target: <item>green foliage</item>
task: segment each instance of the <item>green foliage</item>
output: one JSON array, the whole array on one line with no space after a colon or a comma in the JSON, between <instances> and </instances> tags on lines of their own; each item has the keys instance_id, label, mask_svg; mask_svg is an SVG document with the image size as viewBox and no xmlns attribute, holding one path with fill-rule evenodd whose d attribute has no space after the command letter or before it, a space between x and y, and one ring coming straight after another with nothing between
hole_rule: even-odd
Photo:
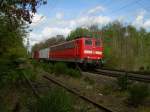
<instances>
[{"instance_id":1,"label":"green foliage","mask_svg":"<svg viewBox=\"0 0 150 112\"><path fill-rule=\"evenodd\" d=\"M92 37L92 33L87 29L83 28L76 28L75 30L71 31L72 32L68 35L67 40L71 40L79 38L82 36L83 36L87 37L85 36Z\"/></svg>"},{"instance_id":2,"label":"green foliage","mask_svg":"<svg viewBox=\"0 0 150 112\"><path fill-rule=\"evenodd\" d=\"M29 67L26 68L22 69L21 74L24 74L29 80L34 81L36 80L37 76L36 70L35 72L34 69Z\"/></svg>"},{"instance_id":3,"label":"green foliage","mask_svg":"<svg viewBox=\"0 0 150 112\"><path fill-rule=\"evenodd\" d=\"M35 51L40 49L47 48L47 47L61 43L65 41L65 39L63 35L57 35L56 37L52 37L48 39L44 42L39 42L41 43L36 44L32 47L32 51Z\"/></svg>"},{"instance_id":4,"label":"green foliage","mask_svg":"<svg viewBox=\"0 0 150 112\"><path fill-rule=\"evenodd\" d=\"M1 62L0 69L0 75L1 85L6 84L8 80L8 84L11 83L15 83L17 80L19 83L21 75L17 74L19 73L17 69L16 69L18 65L21 61L21 58L25 58L27 57L26 50L25 45L24 47L23 41L27 33L25 28L26 26L25 24L20 22L21 21L13 21L12 18L6 15L2 15L0 11L0 14L0 49L0 64Z\"/></svg>"},{"instance_id":5,"label":"green foliage","mask_svg":"<svg viewBox=\"0 0 150 112\"><path fill-rule=\"evenodd\" d=\"M9 21L9 17L5 16L0 16L0 38L1 36L0 43L0 58L4 58L12 60L18 58L27 56L26 55L26 50L23 44L23 40L26 35L26 31L24 27L26 25L22 24L18 24L18 25L16 28L14 23L14 26L15 28L10 27L10 23L7 21Z\"/></svg>"},{"instance_id":6,"label":"green foliage","mask_svg":"<svg viewBox=\"0 0 150 112\"><path fill-rule=\"evenodd\" d=\"M59 63L54 64L53 68L53 72L57 74L65 74L67 72L67 68L68 69L66 64L61 62L57 62Z\"/></svg>"},{"instance_id":7,"label":"green foliage","mask_svg":"<svg viewBox=\"0 0 150 112\"><path fill-rule=\"evenodd\" d=\"M150 61L149 55L150 56L149 52L150 38L150 33L145 31L145 29L141 28L142 29L138 30L133 26L130 25L126 26L116 21L105 26L101 29L98 30L103 32L102 38L104 47L104 55L106 62L105 66L107 66L111 68L121 69L132 70L137 70L142 67L146 68L148 71L149 67L149 64L148 64ZM129 35L124 35L128 32Z\"/></svg>"},{"instance_id":8,"label":"green foliage","mask_svg":"<svg viewBox=\"0 0 150 112\"><path fill-rule=\"evenodd\" d=\"M14 28L11 28L10 25L9 20L10 18L6 16L1 16L0 14L0 38L1 36L0 43L0 64L1 62L0 69L0 74L1 84L7 83L7 81L13 83L17 81L20 77L22 76L18 75L18 70L16 69L18 65L17 62L18 61L20 57L26 57L26 50L23 44L23 38L25 37L26 33L24 28L22 27L25 25L18 24L17 29L14 24Z\"/></svg>"},{"instance_id":9,"label":"green foliage","mask_svg":"<svg viewBox=\"0 0 150 112\"><path fill-rule=\"evenodd\" d=\"M79 71L75 69L69 68L68 68L66 72L66 74L72 77L79 78L81 75Z\"/></svg>"},{"instance_id":10,"label":"green foliage","mask_svg":"<svg viewBox=\"0 0 150 112\"><path fill-rule=\"evenodd\" d=\"M123 75L117 78L117 83L121 90L126 90L128 86L128 79L127 75Z\"/></svg>"},{"instance_id":11,"label":"green foliage","mask_svg":"<svg viewBox=\"0 0 150 112\"><path fill-rule=\"evenodd\" d=\"M128 91L129 91L129 97L128 98L130 103L136 106L142 103L143 103L143 102L149 95L149 88L147 84L144 84L136 83L134 84L130 87Z\"/></svg>"},{"instance_id":12,"label":"green foliage","mask_svg":"<svg viewBox=\"0 0 150 112\"><path fill-rule=\"evenodd\" d=\"M30 75L32 71L29 71L32 69L28 69L20 71L17 67L21 60L18 58L26 58L27 56L27 51L25 47L23 42L27 34L28 27L25 22L31 22L32 14L28 12L36 12L36 6L43 0L33 1L32 3L29 1L24 2L19 0L2 0L0 3L0 46L0 64L1 62L0 69L0 75L1 85L9 83L15 83L21 81L19 80L23 80L22 76L23 72L27 72L29 78L31 78Z\"/></svg>"},{"instance_id":13,"label":"green foliage","mask_svg":"<svg viewBox=\"0 0 150 112\"><path fill-rule=\"evenodd\" d=\"M17 74L16 67L16 65L10 60L3 58L4 59L0 59L0 64L1 62L0 67L0 87L2 87L8 83L9 85L9 83L13 83L15 78L16 77L18 76L14 76Z\"/></svg>"},{"instance_id":14,"label":"green foliage","mask_svg":"<svg viewBox=\"0 0 150 112\"><path fill-rule=\"evenodd\" d=\"M12 0L1 0L0 3L0 14L4 14L8 16L15 21L18 20L22 20L23 22L23 20L28 22L31 23L31 20L33 16L32 15L34 14L31 14L36 12L36 7L42 4L45 4L46 3L45 0L35 0L31 2L32 1L28 1Z\"/></svg>"},{"instance_id":15,"label":"green foliage","mask_svg":"<svg viewBox=\"0 0 150 112\"><path fill-rule=\"evenodd\" d=\"M30 62L33 66L34 68L38 68L41 63L36 60L33 60L33 58Z\"/></svg>"},{"instance_id":16,"label":"green foliage","mask_svg":"<svg viewBox=\"0 0 150 112\"><path fill-rule=\"evenodd\" d=\"M41 65L44 70L49 73L52 73L53 71L53 65L50 63L39 63L39 65Z\"/></svg>"},{"instance_id":17,"label":"green foliage","mask_svg":"<svg viewBox=\"0 0 150 112\"><path fill-rule=\"evenodd\" d=\"M103 86L102 90L102 94L107 95L111 94L115 89L115 86L111 84L106 84L108 85Z\"/></svg>"},{"instance_id":18,"label":"green foliage","mask_svg":"<svg viewBox=\"0 0 150 112\"><path fill-rule=\"evenodd\" d=\"M39 99L31 112L71 112L73 108L72 107L72 100L70 95L63 90L59 89L53 89L46 95L45 95Z\"/></svg>"},{"instance_id":19,"label":"green foliage","mask_svg":"<svg viewBox=\"0 0 150 112\"><path fill-rule=\"evenodd\" d=\"M4 87L6 84L6 86L9 85L20 85L24 82L25 82L24 74L25 76L26 74L26 77L30 80L35 80L37 75L33 68L24 63L25 64L16 64L16 61L14 64L12 61L7 63L6 62L5 60L4 63L5 65L2 67L0 67L1 68L0 71L1 69L0 80L0 87ZM25 66L21 68L20 67L20 66Z\"/></svg>"},{"instance_id":20,"label":"green foliage","mask_svg":"<svg viewBox=\"0 0 150 112\"><path fill-rule=\"evenodd\" d=\"M22 70L11 70L5 74L5 77L4 75L2 81L4 86L5 83L5 85L10 84L22 84L23 81L25 81L24 76L23 78L24 72L26 76L30 79L34 80L35 79L35 75L33 75L32 71L29 69L26 69Z\"/></svg>"},{"instance_id":21,"label":"green foliage","mask_svg":"<svg viewBox=\"0 0 150 112\"><path fill-rule=\"evenodd\" d=\"M79 71L75 69L69 68L68 68L66 64L61 62L59 62L55 64L54 65L52 68L53 72L58 75L63 74L63 75L67 75L72 77L79 78L81 76Z\"/></svg>"},{"instance_id":22,"label":"green foliage","mask_svg":"<svg viewBox=\"0 0 150 112\"><path fill-rule=\"evenodd\" d=\"M2 74L0 80L0 87L3 87L10 84L13 84L20 81L21 77L20 79L21 75L18 75L18 72L15 70L9 70L9 71Z\"/></svg>"}]
</instances>

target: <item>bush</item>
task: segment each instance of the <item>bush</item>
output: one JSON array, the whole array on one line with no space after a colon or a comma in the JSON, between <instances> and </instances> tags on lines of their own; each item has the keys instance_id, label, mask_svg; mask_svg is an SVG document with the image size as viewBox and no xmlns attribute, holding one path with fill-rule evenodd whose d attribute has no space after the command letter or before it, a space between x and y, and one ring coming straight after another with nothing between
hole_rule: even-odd
<instances>
[{"instance_id":1,"label":"bush","mask_svg":"<svg viewBox=\"0 0 150 112\"><path fill-rule=\"evenodd\" d=\"M142 84L136 83L134 84L130 87L128 91L129 91L129 97L128 98L130 103L136 106L137 105L141 104L148 96L149 94L149 88L147 84Z\"/></svg>"},{"instance_id":2,"label":"bush","mask_svg":"<svg viewBox=\"0 0 150 112\"><path fill-rule=\"evenodd\" d=\"M128 79L127 75L123 75L117 78L117 83L121 90L126 90L128 85Z\"/></svg>"},{"instance_id":3,"label":"bush","mask_svg":"<svg viewBox=\"0 0 150 112\"><path fill-rule=\"evenodd\" d=\"M18 85L24 82L25 82L24 74L25 76L26 74L26 77L30 80L34 80L36 79L36 75L37 75L34 70L30 67L19 68L13 67L15 68L10 67L7 71L2 72L0 76L0 87L3 87L9 85L16 85L14 84Z\"/></svg>"},{"instance_id":4,"label":"bush","mask_svg":"<svg viewBox=\"0 0 150 112\"><path fill-rule=\"evenodd\" d=\"M78 78L81 76L79 71L77 70L72 69L70 68L71 69L68 68L66 72L67 75Z\"/></svg>"},{"instance_id":5,"label":"bush","mask_svg":"<svg viewBox=\"0 0 150 112\"><path fill-rule=\"evenodd\" d=\"M54 66L50 63L41 63L42 68L47 72L52 73L53 67Z\"/></svg>"},{"instance_id":6,"label":"bush","mask_svg":"<svg viewBox=\"0 0 150 112\"><path fill-rule=\"evenodd\" d=\"M57 74L62 74L66 73L68 68L67 69L67 65L65 63L61 63L60 62L56 63L53 67L53 72Z\"/></svg>"},{"instance_id":7,"label":"bush","mask_svg":"<svg viewBox=\"0 0 150 112\"><path fill-rule=\"evenodd\" d=\"M20 82L22 78L20 77L23 75L18 74L18 71L14 69L15 70L10 69L9 70L1 75L0 80L1 84L0 82L0 87L3 87L7 85L10 85Z\"/></svg>"},{"instance_id":8,"label":"bush","mask_svg":"<svg viewBox=\"0 0 150 112\"><path fill-rule=\"evenodd\" d=\"M21 71L20 69L20 74L17 75L22 75L22 74L26 75L26 77L30 80L35 81L37 77L37 75L36 71L35 71L31 68L28 67L23 69Z\"/></svg>"},{"instance_id":9,"label":"bush","mask_svg":"<svg viewBox=\"0 0 150 112\"><path fill-rule=\"evenodd\" d=\"M63 90L59 89L53 89L49 92L50 93L40 98L35 105L33 109L33 110L30 111L32 112L71 112L73 108L72 107L72 100L70 96Z\"/></svg>"},{"instance_id":10,"label":"bush","mask_svg":"<svg viewBox=\"0 0 150 112\"><path fill-rule=\"evenodd\" d=\"M42 63L41 65L45 71L49 72L50 73L54 73L58 75L62 74L67 75L72 77L76 77L77 78L81 76L79 71L71 68L68 68L66 64L61 62L57 62L59 63L56 63L53 65L49 63L48 64L46 63Z\"/></svg>"},{"instance_id":11,"label":"bush","mask_svg":"<svg viewBox=\"0 0 150 112\"><path fill-rule=\"evenodd\" d=\"M36 60L33 60L33 59L29 62L34 66L32 67L37 68L38 67L40 63Z\"/></svg>"}]
</instances>

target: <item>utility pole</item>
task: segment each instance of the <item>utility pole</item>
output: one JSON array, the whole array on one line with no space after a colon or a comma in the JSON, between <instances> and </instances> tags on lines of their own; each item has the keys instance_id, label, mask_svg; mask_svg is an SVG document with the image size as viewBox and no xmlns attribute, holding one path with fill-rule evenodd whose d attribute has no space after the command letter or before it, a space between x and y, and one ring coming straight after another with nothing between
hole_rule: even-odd
<instances>
[{"instance_id":1,"label":"utility pole","mask_svg":"<svg viewBox=\"0 0 150 112\"><path fill-rule=\"evenodd\" d=\"M126 58L129 56L127 54L128 51L127 50L128 49L127 42L129 42L127 41L128 39L127 39L129 35L129 32L128 32L128 25L125 26L125 33L124 36L125 36L125 46L126 48L125 48ZM128 67L127 67L127 63L126 64L125 66L126 66L126 69L128 69ZM127 62L129 62L127 61Z\"/></svg>"},{"instance_id":2,"label":"utility pole","mask_svg":"<svg viewBox=\"0 0 150 112\"><path fill-rule=\"evenodd\" d=\"M30 44L29 37L27 37L27 47L26 45L27 49L27 54L29 55Z\"/></svg>"}]
</instances>

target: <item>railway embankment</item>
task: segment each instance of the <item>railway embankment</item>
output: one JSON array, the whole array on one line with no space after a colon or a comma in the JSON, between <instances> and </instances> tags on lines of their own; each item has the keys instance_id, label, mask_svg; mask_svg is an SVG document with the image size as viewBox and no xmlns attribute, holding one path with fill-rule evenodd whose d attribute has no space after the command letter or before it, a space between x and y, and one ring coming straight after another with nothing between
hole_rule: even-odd
<instances>
[{"instance_id":1,"label":"railway embankment","mask_svg":"<svg viewBox=\"0 0 150 112\"><path fill-rule=\"evenodd\" d=\"M133 80L130 80L126 77L109 77L106 75L97 74L88 72L79 71L77 67L73 68L74 67L69 67L63 63L55 64L46 63L42 63L34 61L30 61L26 63L19 65L15 70L18 77L13 77L11 82L7 84L0 90L2 101L5 101L1 106L0 108L6 111L13 111L17 110L22 111L33 111L33 110L46 112L53 108L55 112L60 111L65 112L68 110L71 112L101 112L105 111L120 112L149 112L150 108L150 98L148 93L149 91L149 83L138 82ZM42 77L52 78L50 81ZM46 105L51 103L51 106Z\"/></svg>"}]
</instances>

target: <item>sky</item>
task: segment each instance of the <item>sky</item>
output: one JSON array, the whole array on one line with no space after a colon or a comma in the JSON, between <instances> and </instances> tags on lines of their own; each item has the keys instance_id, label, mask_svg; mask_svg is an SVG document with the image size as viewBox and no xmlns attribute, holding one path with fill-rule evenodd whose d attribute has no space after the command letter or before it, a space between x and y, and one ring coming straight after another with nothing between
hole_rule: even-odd
<instances>
[{"instance_id":1,"label":"sky","mask_svg":"<svg viewBox=\"0 0 150 112\"><path fill-rule=\"evenodd\" d=\"M144 28L148 31L150 30L150 9L149 4L150 6L150 0L47 0L47 4L42 6L38 7L37 12L34 16L32 20L32 24L30 24L30 28L33 30L29 33L30 46L32 46L35 44L57 35L62 35L66 36L73 30L78 27L86 27L94 24L98 24L100 28L101 27L104 26L113 21L117 20L124 24L125 25L129 24L133 25L137 28L143 27Z\"/></svg>"}]
</instances>

